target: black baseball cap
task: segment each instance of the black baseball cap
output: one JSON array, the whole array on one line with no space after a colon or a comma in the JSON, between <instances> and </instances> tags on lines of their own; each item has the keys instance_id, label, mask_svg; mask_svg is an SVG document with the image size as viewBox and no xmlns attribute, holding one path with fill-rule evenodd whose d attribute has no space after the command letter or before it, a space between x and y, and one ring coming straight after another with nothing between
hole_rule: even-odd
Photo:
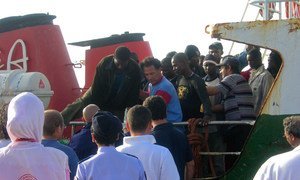
<instances>
[{"instance_id":1,"label":"black baseball cap","mask_svg":"<svg viewBox=\"0 0 300 180\"><path fill-rule=\"evenodd\" d=\"M118 134L122 132L122 124L120 120L120 119L115 116L110 112L106 111L99 111L93 116L92 123L93 132L96 136L107 137L116 137Z\"/></svg>"},{"instance_id":2,"label":"black baseball cap","mask_svg":"<svg viewBox=\"0 0 300 180\"><path fill-rule=\"evenodd\" d=\"M224 57L221 63L217 64L218 65L215 65L219 67L224 66L239 67L239 61L234 57Z\"/></svg>"}]
</instances>

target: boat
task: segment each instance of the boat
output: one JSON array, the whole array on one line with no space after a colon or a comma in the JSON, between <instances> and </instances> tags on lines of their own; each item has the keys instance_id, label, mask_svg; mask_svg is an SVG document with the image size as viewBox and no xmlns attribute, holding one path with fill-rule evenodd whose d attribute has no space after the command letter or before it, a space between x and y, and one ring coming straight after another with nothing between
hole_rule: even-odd
<instances>
[{"instance_id":1,"label":"boat","mask_svg":"<svg viewBox=\"0 0 300 180\"><path fill-rule=\"evenodd\" d=\"M63 110L66 106L84 93L91 85L96 65L102 57L113 53L114 49L120 45L124 45L137 54L140 60L152 54L149 43L143 40L144 33L126 33L109 37L78 42L70 44L78 46L91 46L86 52L85 66L86 70L86 83L83 89L79 88L74 71L74 66L82 66L71 62L65 43L58 25L54 25L52 21L56 16L45 14L33 14L22 16L5 18L0 20L0 83L0 100L1 108L5 108L12 97L23 91L33 91L40 97L45 98L45 107L49 109ZM266 20L246 22L223 23L207 26L205 31L213 38L254 45L279 52L282 58L283 62L256 121L244 124L254 126L241 152L237 152L239 157L235 164L222 177L213 177L209 179L252 179L260 166L270 156L290 150L289 146L283 137L282 120L287 116L300 114L298 107L300 103L300 84L295 77L299 77L300 58L300 18L280 20ZM71 130L68 130L66 137L71 136Z\"/></svg>"}]
</instances>

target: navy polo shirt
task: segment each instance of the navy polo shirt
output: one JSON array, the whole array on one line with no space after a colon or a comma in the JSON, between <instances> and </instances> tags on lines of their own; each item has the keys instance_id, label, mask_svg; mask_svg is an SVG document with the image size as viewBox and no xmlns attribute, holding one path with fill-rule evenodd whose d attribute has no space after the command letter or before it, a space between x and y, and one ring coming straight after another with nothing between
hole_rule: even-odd
<instances>
[{"instance_id":1,"label":"navy polo shirt","mask_svg":"<svg viewBox=\"0 0 300 180\"><path fill-rule=\"evenodd\" d=\"M193 160L193 157L191 149L187 139L186 135L173 126L173 124L169 123L165 123L157 126L153 128L152 134L155 138L156 140L156 144L163 146L169 149L173 157L179 173L180 177L180 179L184 180L184 172L186 163Z\"/></svg>"}]
</instances>

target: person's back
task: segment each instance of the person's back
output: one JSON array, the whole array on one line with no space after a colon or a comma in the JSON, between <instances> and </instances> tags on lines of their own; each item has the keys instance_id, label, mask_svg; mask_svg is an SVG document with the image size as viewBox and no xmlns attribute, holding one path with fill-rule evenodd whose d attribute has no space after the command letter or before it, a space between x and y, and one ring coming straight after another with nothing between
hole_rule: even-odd
<instances>
[{"instance_id":1,"label":"person's back","mask_svg":"<svg viewBox=\"0 0 300 180\"><path fill-rule=\"evenodd\" d=\"M284 136L286 140L294 149L288 152L276 155L271 157L265 162L264 162L255 175L254 180L292 180L299 179L300 175L300 171L298 170L300 166L300 116L291 116L284 119L283 120L284 132Z\"/></svg>"},{"instance_id":2,"label":"person's back","mask_svg":"<svg viewBox=\"0 0 300 180\"><path fill-rule=\"evenodd\" d=\"M151 111L152 115L152 124L153 128L152 130L152 134L155 138L157 144L168 148L171 153L173 157L179 173L181 179L183 180L185 176L185 167L186 169L186 179L188 180L193 177L193 172L194 164L192 152L186 136L185 134L184 134L165 119L166 117L166 106L163 99L159 96L153 96L146 98L142 105L146 107Z\"/></svg>"},{"instance_id":3,"label":"person's back","mask_svg":"<svg viewBox=\"0 0 300 180\"><path fill-rule=\"evenodd\" d=\"M48 147L44 147L41 143L43 123L44 123L44 107L41 101L36 96L31 93L25 92L27 93L22 93L12 99L9 105L8 112L7 130L12 143L4 148L0 149L0 175L1 179L32 179L55 180L60 180L69 179L69 172L67 156L59 150Z\"/></svg>"},{"instance_id":4,"label":"person's back","mask_svg":"<svg viewBox=\"0 0 300 180\"><path fill-rule=\"evenodd\" d=\"M68 161L71 173L69 178L73 179L75 175L79 159L78 158L74 150L71 148L65 145L61 144L58 140L61 139L65 128L62 115L58 111L54 110L46 110L44 114L45 114L45 117L43 129L43 137L42 144L46 147L52 147L60 150L65 153L68 157Z\"/></svg>"},{"instance_id":5,"label":"person's back","mask_svg":"<svg viewBox=\"0 0 300 180\"><path fill-rule=\"evenodd\" d=\"M119 179L126 180L131 180L135 178L133 177L143 177L143 171L142 169L138 169L132 168L132 166L137 167L142 167L141 163L139 162L137 158L121 153L117 152L113 146L108 146L110 147L101 147L99 148L97 153L102 155L97 156L95 155L90 158L82 163L81 162L80 168L83 169L93 169L93 171L80 171L80 173L78 173L78 177L87 177L81 179L88 179L94 177L95 179L97 178L105 180ZM99 164L103 164L100 167ZM110 173L105 173L107 172L112 172ZM114 173L112 171L113 169Z\"/></svg>"},{"instance_id":6,"label":"person's back","mask_svg":"<svg viewBox=\"0 0 300 180\"><path fill-rule=\"evenodd\" d=\"M61 151L57 149L49 147L44 147L39 143L19 142L13 146L8 146L4 148L0 149L0 166L1 168L0 177L6 179L15 179L30 178L48 180L59 180L66 179L66 175L67 171L64 171L67 166L68 168L68 159L66 155Z\"/></svg>"},{"instance_id":7,"label":"person's back","mask_svg":"<svg viewBox=\"0 0 300 180\"><path fill-rule=\"evenodd\" d=\"M122 130L122 125L119 119L111 114L110 112L102 111L104 112L99 111L93 118L92 127L92 138L97 144L99 148L98 149L97 154L82 162L78 166L78 167L75 179L81 180L82 179L91 179L116 180L120 179L129 180L133 179L138 180L144 180L146 179L143 167L140 161L135 157L130 156L116 151L115 147L113 145L119 137Z\"/></svg>"},{"instance_id":8,"label":"person's back","mask_svg":"<svg viewBox=\"0 0 300 180\"><path fill-rule=\"evenodd\" d=\"M188 141L186 137L181 131L176 128L170 123L166 123L158 126L153 129L152 134L155 138L156 140L156 144L163 146L169 149L173 157L178 170L181 177L182 180L184 176L184 172L186 165L186 163L191 161L193 160L193 156Z\"/></svg>"},{"instance_id":9,"label":"person's back","mask_svg":"<svg viewBox=\"0 0 300 180\"><path fill-rule=\"evenodd\" d=\"M156 180L174 180L179 179L179 175L174 161L172 156L170 152L167 148L153 144L156 142L154 137L151 135L144 135L150 133L151 129L151 121L150 123L151 116L151 112L147 108L137 105L129 109L127 116L127 127L131 133L131 137L124 137L123 141L123 145L116 148L120 152L127 153L138 157L141 161L146 172L147 179Z\"/></svg>"}]
</instances>

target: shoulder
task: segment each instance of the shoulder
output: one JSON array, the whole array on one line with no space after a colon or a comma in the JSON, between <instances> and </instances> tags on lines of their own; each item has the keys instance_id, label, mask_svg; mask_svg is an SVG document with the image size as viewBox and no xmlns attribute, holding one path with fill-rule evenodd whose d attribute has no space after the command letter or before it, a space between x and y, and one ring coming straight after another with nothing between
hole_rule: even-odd
<instances>
[{"instance_id":1,"label":"shoulder","mask_svg":"<svg viewBox=\"0 0 300 180\"><path fill-rule=\"evenodd\" d=\"M63 160L67 160L68 158L66 154L62 151L53 147L45 147L45 149L48 153L50 155L55 159L60 161Z\"/></svg>"},{"instance_id":2,"label":"shoulder","mask_svg":"<svg viewBox=\"0 0 300 180\"><path fill-rule=\"evenodd\" d=\"M98 66L99 68L107 65L112 63L113 61L113 55L109 55L107 56L102 58L101 61L97 64L97 68Z\"/></svg>"}]
</instances>

